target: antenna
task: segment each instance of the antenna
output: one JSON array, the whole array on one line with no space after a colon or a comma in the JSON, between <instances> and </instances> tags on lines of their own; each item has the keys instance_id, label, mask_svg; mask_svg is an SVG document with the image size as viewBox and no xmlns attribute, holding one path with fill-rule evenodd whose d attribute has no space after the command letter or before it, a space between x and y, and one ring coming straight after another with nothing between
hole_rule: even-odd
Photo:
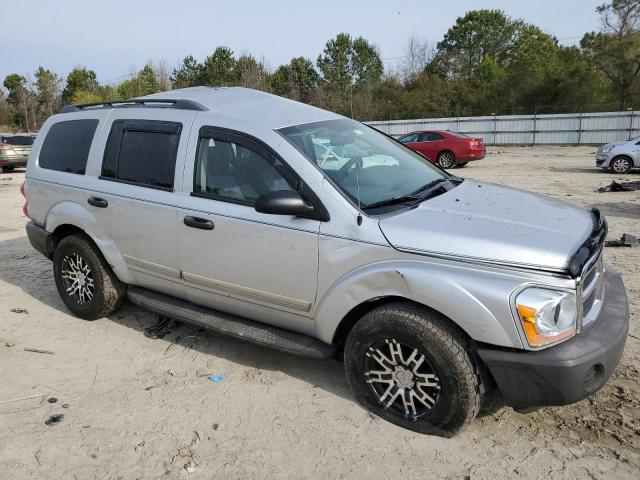
<instances>
[{"instance_id":1,"label":"antenna","mask_svg":"<svg viewBox=\"0 0 640 480\"><path fill-rule=\"evenodd\" d=\"M361 167L362 161L362 159L360 159L360 163L358 163L358 159L356 159L356 175L357 197L357 204L359 212L358 211L357 222L357 226L361 226L363 219L361 212L360 190L359 185L359 171Z\"/></svg>"}]
</instances>

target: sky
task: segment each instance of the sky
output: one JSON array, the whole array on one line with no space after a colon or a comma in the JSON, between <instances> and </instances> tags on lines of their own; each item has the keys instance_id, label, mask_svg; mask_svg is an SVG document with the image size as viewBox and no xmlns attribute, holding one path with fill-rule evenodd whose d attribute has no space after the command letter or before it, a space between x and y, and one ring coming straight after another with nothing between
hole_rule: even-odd
<instances>
[{"instance_id":1,"label":"sky","mask_svg":"<svg viewBox=\"0 0 640 480\"><path fill-rule=\"evenodd\" d=\"M264 59L272 69L297 56L305 56L315 62L326 42L340 32L364 37L378 46L386 67L394 67L402 58L407 39L412 35L437 43L457 18L473 8L501 9L513 18L520 18L557 37L562 44L576 44L584 33L599 28L595 7L606 0L421 0L323 0L274 0L268 1L226 0L0 0L2 23L0 30L0 81L9 73L31 74L40 64L63 76L76 66L85 66L95 71L101 83L119 83L150 61L164 60L172 69L189 53L201 61L219 45L227 45L238 55L245 52Z\"/></svg>"}]
</instances>

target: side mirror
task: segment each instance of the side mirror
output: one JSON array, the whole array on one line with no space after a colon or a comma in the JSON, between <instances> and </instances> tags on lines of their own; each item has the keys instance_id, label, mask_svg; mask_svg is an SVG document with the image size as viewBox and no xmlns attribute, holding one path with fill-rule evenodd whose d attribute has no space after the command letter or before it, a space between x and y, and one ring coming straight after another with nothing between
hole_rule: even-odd
<instances>
[{"instance_id":1,"label":"side mirror","mask_svg":"<svg viewBox=\"0 0 640 480\"><path fill-rule=\"evenodd\" d=\"M314 207L303 199L297 192L291 191L272 191L261 196L256 200L255 207L256 212L278 215L292 215L297 216L308 215L314 211Z\"/></svg>"}]
</instances>

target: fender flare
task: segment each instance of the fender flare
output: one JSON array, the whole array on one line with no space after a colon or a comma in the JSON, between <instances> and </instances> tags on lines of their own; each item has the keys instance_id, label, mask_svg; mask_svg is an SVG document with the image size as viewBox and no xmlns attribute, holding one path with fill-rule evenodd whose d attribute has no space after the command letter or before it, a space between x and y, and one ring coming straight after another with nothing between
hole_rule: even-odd
<instances>
[{"instance_id":1,"label":"fender flare","mask_svg":"<svg viewBox=\"0 0 640 480\"><path fill-rule=\"evenodd\" d=\"M80 229L88 235L96 245L120 281L127 284L134 283L133 277L126 264L125 260L113 240L108 234L104 228L90 212L85 208L77 203L70 201L63 201L53 205L46 214L45 221L45 228L49 233L53 233L59 227L65 225L71 225Z\"/></svg>"}]
</instances>

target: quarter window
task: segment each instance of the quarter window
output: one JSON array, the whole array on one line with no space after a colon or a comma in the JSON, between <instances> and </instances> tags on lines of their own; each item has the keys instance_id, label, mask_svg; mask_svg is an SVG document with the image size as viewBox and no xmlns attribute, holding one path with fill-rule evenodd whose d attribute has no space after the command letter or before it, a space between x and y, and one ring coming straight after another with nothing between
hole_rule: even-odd
<instances>
[{"instance_id":1,"label":"quarter window","mask_svg":"<svg viewBox=\"0 0 640 480\"><path fill-rule=\"evenodd\" d=\"M240 139L235 135L219 135L199 139L195 169L193 194L200 196L205 196L242 204L253 205L258 198L266 193L274 191L293 191L294 189L284 175L284 166L279 159L260 146Z\"/></svg>"},{"instance_id":2,"label":"quarter window","mask_svg":"<svg viewBox=\"0 0 640 480\"><path fill-rule=\"evenodd\" d=\"M173 122L125 120L114 121L109 138L103 162L101 178L115 180L142 186L167 190L172 190L174 185L175 166L180 135L182 124Z\"/></svg>"},{"instance_id":3,"label":"quarter window","mask_svg":"<svg viewBox=\"0 0 640 480\"><path fill-rule=\"evenodd\" d=\"M42 168L77 174L84 174L86 167L89 152L98 123L98 119L85 119L58 122L50 128L45 139L38 158L38 164Z\"/></svg>"}]
</instances>

